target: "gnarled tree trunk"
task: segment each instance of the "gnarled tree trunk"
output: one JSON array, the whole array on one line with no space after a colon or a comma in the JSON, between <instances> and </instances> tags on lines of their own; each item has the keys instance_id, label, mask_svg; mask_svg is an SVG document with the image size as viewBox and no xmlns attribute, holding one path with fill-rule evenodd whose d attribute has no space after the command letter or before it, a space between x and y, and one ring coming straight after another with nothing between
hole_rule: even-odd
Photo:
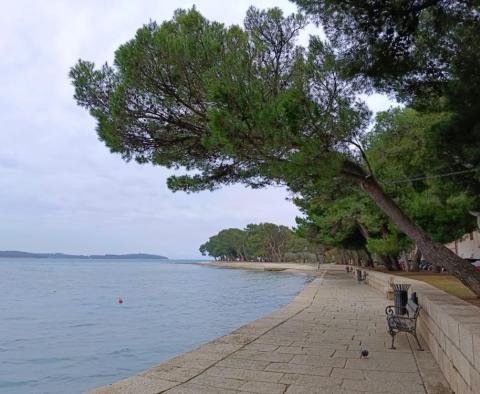
<instances>
[{"instance_id":1,"label":"gnarled tree trunk","mask_svg":"<svg viewBox=\"0 0 480 394\"><path fill-rule=\"evenodd\" d=\"M392 198L387 195L379 184L371 177L364 177L360 182L362 189L373 199L376 204L392 221L395 225L413 241L414 241L425 259L433 264L438 264L456 277L476 294L480 296L480 273L476 271L474 267L463 259L458 256L445 246L431 239L426 232L413 222L401 209Z\"/></svg>"}]
</instances>

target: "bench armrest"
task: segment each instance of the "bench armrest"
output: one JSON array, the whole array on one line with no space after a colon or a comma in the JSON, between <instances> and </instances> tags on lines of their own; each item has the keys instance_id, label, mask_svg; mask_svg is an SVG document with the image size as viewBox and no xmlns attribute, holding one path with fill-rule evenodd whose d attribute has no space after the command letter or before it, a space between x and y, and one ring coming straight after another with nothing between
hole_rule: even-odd
<instances>
[{"instance_id":1,"label":"bench armrest","mask_svg":"<svg viewBox=\"0 0 480 394\"><path fill-rule=\"evenodd\" d=\"M388 305L385 310L386 315L394 315L395 313L395 305Z\"/></svg>"}]
</instances>

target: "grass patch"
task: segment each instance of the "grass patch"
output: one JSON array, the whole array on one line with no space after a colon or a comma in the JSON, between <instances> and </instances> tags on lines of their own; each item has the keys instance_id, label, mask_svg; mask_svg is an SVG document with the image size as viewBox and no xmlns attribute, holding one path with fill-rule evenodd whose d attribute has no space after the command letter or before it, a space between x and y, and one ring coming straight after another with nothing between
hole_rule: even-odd
<instances>
[{"instance_id":1,"label":"grass patch","mask_svg":"<svg viewBox=\"0 0 480 394\"><path fill-rule=\"evenodd\" d=\"M464 285L454 276L444 273L435 273L413 272L388 272L393 274L418 280L429 284L450 294L460 298L475 305L480 306L480 299L469 289Z\"/></svg>"}]
</instances>

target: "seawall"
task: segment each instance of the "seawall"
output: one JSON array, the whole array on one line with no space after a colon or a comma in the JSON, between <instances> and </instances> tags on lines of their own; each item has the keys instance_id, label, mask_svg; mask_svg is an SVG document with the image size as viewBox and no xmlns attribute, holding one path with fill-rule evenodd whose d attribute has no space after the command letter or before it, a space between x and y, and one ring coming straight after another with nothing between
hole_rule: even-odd
<instances>
[{"instance_id":1,"label":"seawall","mask_svg":"<svg viewBox=\"0 0 480 394\"><path fill-rule=\"evenodd\" d=\"M164 391L187 382L246 346L307 308L313 301L326 270L320 270L314 269L319 272L319 277L310 282L289 304L259 319L249 323L226 335L205 344L191 351L182 354L136 375L111 384L88 391L88 394L114 394L119 393L126 394L155 393ZM227 263L215 264L219 268L230 268ZM269 266L284 266L283 262ZM213 265L210 263L197 263L204 265ZM243 267L249 269L260 269L260 267L252 268ZM237 269L239 263L233 263Z\"/></svg>"}]
</instances>

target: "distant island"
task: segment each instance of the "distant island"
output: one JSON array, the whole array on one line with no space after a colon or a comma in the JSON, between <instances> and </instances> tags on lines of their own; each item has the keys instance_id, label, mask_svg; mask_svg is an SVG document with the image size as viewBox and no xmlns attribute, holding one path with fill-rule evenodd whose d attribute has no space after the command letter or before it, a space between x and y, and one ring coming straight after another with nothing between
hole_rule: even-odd
<instances>
[{"instance_id":1,"label":"distant island","mask_svg":"<svg viewBox=\"0 0 480 394\"><path fill-rule=\"evenodd\" d=\"M56 258L85 259L154 259L161 260L168 259L168 257L157 255L141 253L129 254L123 254L117 255L113 254L97 255L75 255L60 253L32 253L20 251L0 251L0 258Z\"/></svg>"}]
</instances>

